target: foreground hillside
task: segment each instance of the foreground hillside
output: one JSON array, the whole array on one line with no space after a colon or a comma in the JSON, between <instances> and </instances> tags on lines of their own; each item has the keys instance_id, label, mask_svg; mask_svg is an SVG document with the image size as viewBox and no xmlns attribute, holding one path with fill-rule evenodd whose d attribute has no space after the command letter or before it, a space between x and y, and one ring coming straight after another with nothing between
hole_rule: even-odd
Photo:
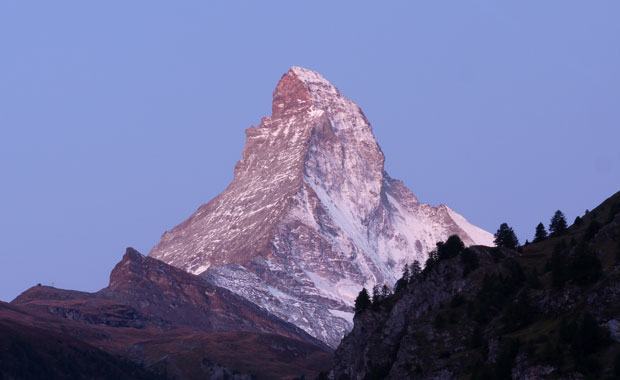
<instances>
[{"instance_id":1,"label":"foreground hillside","mask_svg":"<svg viewBox=\"0 0 620 380\"><path fill-rule=\"evenodd\" d=\"M130 361L104 351L68 334L61 328L49 327L49 321L40 320L18 308L0 301L0 379L76 379L86 377L93 379L106 379L110 378L125 379L157 379L162 378Z\"/></svg>"},{"instance_id":2,"label":"foreground hillside","mask_svg":"<svg viewBox=\"0 0 620 380\"><path fill-rule=\"evenodd\" d=\"M111 273L109 286L96 293L89 293L36 286L23 293L9 304L0 305L0 379L198 379L211 378L262 379L312 376L329 367L331 352L325 345L293 325L279 319L241 297L209 283L203 278L192 275L154 259L143 256L129 248L122 260Z\"/></svg>"},{"instance_id":3,"label":"foreground hillside","mask_svg":"<svg viewBox=\"0 0 620 380\"><path fill-rule=\"evenodd\" d=\"M464 248L458 244L444 244L422 272L413 274L392 294L381 296L355 314L353 331L345 337L335 354L335 366L330 374L336 379L471 378L475 379L620 378L620 231L620 192L594 210L581 217L566 232L515 250L483 247Z\"/></svg>"}]
</instances>

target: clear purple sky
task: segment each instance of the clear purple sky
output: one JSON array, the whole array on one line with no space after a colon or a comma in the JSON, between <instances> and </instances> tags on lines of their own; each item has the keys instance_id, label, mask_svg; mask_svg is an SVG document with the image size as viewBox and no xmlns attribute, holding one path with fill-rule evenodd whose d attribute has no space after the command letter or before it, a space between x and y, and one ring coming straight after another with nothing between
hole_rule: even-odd
<instances>
[{"instance_id":1,"label":"clear purple sky","mask_svg":"<svg viewBox=\"0 0 620 380\"><path fill-rule=\"evenodd\" d=\"M36 282L83 290L96 290L106 285L109 272L128 245L147 253L164 231L176 224L227 186L242 149L245 129L269 113L272 88L291 64L318 70L364 109L386 154L390 175L403 179L424 202L448 204L475 223L493 232L503 220L515 227L521 240L530 238L538 221L547 223L554 209L563 209L570 220L620 189L620 1L449 1L403 2L285 1L210 2L202 1L40 1L4 0L0 6L0 299L8 300Z\"/></svg>"}]
</instances>

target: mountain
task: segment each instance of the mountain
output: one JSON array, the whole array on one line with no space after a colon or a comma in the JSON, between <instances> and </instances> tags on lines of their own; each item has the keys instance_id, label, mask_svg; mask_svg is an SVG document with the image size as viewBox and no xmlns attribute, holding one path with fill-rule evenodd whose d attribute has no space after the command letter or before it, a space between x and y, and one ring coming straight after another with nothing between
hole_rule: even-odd
<instances>
[{"instance_id":1,"label":"mountain","mask_svg":"<svg viewBox=\"0 0 620 380\"><path fill-rule=\"evenodd\" d=\"M117 378L122 379L160 379L157 375L126 359L113 355L53 328L46 326L46 321L37 319L19 308L0 301L0 379L76 379L80 378L99 379Z\"/></svg>"},{"instance_id":2,"label":"mountain","mask_svg":"<svg viewBox=\"0 0 620 380\"><path fill-rule=\"evenodd\" d=\"M311 376L329 367L332 350L297 327L274 316L242 297L210 283L204 278L193 275L152 258L143 256L133 249L128 250L111 273L109 286L95 293L91 293L37 286L28 289L9 304L0 305L0 329L10 332L0 342L12 349L0 352L0 378L110 378L116 372L120 378L200 379L205 378L290 378L304 375ZM61 354L54 362L55 352Z\"/></svg>"},{"instance_id":3,"label":"mountain","mask_svg":"<svg viewBox=\"0 0 620 380\"><path fill-rule=\"evenodd\" d=\"M466 244L493 245L492 235L471 224L463 217L444 205L436 207L421 203L402 182L391 178L384 169L384 156L361 109L348 99L318 73L294 66L281 78L273 94L272 115L261 120L260 125L246 130L246 142L241 160L236 164L233 180L223 193L201 207L185 221L163 235L161 241L150 251L150 256L194 274L199 274L264 308L279 317L300 327L313 336L335 347L351 326L353 300L362 287L395 282L406 262L424 261L437 242L457 233Z\"/></svg>"},{"instance_id":4,"label":"mountain","mask_svg":"<svg viewBox=\"0 0 620 380\"><path fill-rule=\"evenodd\" d=\"M353 330L345 337L335 353L335 365L329 378L340 379L465 379L620 379L620 191L592 211L577 219L567 231L523 247L516 251L501 248L475 247L444 252L420 273L413 276L393 294L372 304L355 315Z\"/></svg>"}]
</instances>

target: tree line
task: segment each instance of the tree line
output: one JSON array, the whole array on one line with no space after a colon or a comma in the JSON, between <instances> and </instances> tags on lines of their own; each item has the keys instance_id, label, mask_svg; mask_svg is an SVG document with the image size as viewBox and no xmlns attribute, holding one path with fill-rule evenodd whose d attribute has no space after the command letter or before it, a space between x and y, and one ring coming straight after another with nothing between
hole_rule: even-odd
<instances>
[{"instance_id":1,"label":"tree line","mask_svg":"<svg viewBox=\"0 0 620 380\"><path fill-rule=\"evenodd\" d=\"M551 237L562 235L568 228L565 216L560 210L557 210L552 217L549 224L549 234L547 231L543 223L541 221L536 227L533 242L539 242ZM512 227L511 227L506 223L502 223L497 231L494 235L494 242L497 247L516 249L520 246L518 239ZM582 219L578 216L575 223L580 224ZM526 246L530 241L526 241Z\"/></svg>"},{"instance_id":2,"label":"tree line","mask_svg":"<svg viewBox=\"0 0 620 380\"><path fill-rule=\"evenodd\" d=\"M402 271L402 276L396 282L393 289L386 284L373 286L372 296L365 287L360 291L355 301L355 312L358 313L371 307L376 307L404 289L412 282L429 271L440 261L454 257L459 256L463 266L463 277L478 267L478 259L476 253L466 247L462 240L456 235L452 235L444 242L438 242L436 249L430 252L423 268L418 260L410 264L405 264ZM577 247L575 256L569 259L567 255L561 253L566 249L565 242L561 241L555 248L548 267L552 271L555 285L557 286L571 279L580 284L591 283L600 277L600 263L594 254L590 253L585 244L602 228L596 220L592 220L584 235L584 242ZM560 236L566 232L568 228L565 215L558 209L553 215L549 222L548 231L542 222L536 226L533 242L541 242L550 237ZM506 223L502 223L494 235L495 246L516 250L520 248L519 241L513 229ZM574 224L580 226L583 222L579 215L575 220ZM571 247L576 244L572 241ZM526 246L530 241L526 241Z\"/></svg>"}]
</instances>

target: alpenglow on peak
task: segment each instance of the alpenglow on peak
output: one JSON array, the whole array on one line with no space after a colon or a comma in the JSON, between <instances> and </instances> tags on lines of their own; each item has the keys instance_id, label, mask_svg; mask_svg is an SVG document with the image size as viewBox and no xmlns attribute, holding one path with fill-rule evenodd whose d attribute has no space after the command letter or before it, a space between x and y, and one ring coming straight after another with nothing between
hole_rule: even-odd
<instances>
[{"instance_id":1,"label":"alpenglow on peak","mask_svg":"<svg viewBox=\"0 0 620 380\"><path fill-rule=\"evenodd\" d=\"M369 288L377 284L393 284L400 275L403 265L417 260L423 263L437 242L457 233L467 245L493 245L491 234L471 224L463 217L444 205L436 207L421 203L402 182L389 177L384 168L384 156L361 109L319 74L308 69L294 67L282 76L273 94L272 115L262 119L260 125L246 129L246 141L241 160L236 164L233 180L221 194L202 206L186 220L163 235L161 241L151 250L151 256L195 274L201 274L220 286L230 289L334 347L351 326L353 301L363 286Z\"/></svg>"}]
</instances>

